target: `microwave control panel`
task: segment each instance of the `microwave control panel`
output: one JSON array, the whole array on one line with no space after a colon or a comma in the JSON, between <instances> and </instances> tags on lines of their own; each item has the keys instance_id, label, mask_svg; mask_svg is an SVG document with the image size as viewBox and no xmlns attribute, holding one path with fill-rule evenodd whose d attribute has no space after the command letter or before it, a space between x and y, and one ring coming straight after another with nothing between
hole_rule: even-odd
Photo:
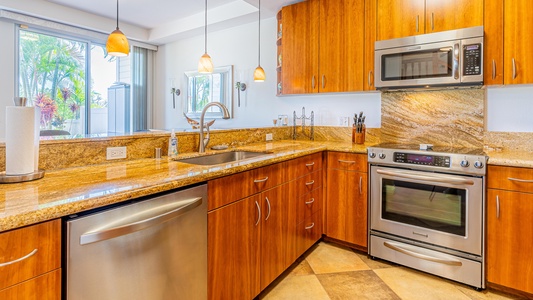
<instances>
[{"instance_id":1,"label":"microwave control panel","mask_svg":"<svg viewBox=\"0 0 533 300\"><path fill-rule=\"evenodd\" d=\"M482 53L481 54L482 49L481 44L477 44L463 45L463 57L464 61L463 66L463 75L481 75Z\"/></svg>"},{"instance_id":2,"label":"microwave control panel","mask_svg":"<svg viewBox=\"0 0 533 300\"><path fill-rule=\"evenodd\" d=\"M399 163L403 163L421 165L435 166L440 167L444 167L449 168L450 166L451 158L448 156L438 156L434 155L418 154L398 152L394 152L394 157L393 161Z\"/></svg>"}]
</instances>

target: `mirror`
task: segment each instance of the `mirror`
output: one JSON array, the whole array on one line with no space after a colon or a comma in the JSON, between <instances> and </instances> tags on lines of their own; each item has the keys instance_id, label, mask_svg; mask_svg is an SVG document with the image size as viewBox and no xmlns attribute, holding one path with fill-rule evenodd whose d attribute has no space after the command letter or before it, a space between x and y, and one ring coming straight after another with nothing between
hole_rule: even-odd
<instances>
[{"instance_id":1,"label":"mirror","mask_svg":"<svg viewBox=\"0 0 533 300\"><path fill-rule=\"evenodd\" d=\"M187 83L187 89L185 113L190 118L200 118L201 113L206 104L213 102L219 102L225 105L228 109L230 113L230 117L233 118L233 65L215 68L212 74L202 74L195 71L185 72ZM206 113L205 118L222 118L222 113L218 107L210 107Z\"/></svg>"}]
</instances>

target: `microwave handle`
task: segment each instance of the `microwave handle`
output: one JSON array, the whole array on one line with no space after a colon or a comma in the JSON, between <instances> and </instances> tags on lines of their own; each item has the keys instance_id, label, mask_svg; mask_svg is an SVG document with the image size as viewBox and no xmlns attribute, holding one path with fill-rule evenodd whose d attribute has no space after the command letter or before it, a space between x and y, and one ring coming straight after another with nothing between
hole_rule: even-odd
<instances>
[{"instance_id":1,"label":"microwave handle","mask_svg":"<svg viewBox=\"0 0 533 300\"><path fill-rule=\"evenodd\" d=\"M459 43L455 43L453 49L453 66L452 70L454 78L454 79L458 80L459 78L459 73L460 63L459 58L460 52L459 47Z\"/></svg>"}]
</instances>

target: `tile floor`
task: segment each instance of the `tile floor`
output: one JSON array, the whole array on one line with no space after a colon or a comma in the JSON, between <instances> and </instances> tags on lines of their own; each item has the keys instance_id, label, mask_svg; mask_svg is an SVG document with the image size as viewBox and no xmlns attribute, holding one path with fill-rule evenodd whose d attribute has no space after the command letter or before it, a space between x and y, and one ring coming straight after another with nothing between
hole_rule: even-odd
<instances>
[{"instance_id":1,"label":"tile floor","mask_svg":"<svg viewBox=\"0 0 533 300\"><path fill-rule=\"evenodd\" d=\"M312 248L264 291L256 298L261 300L282 299L298 300L361 299L382 299L429 300L438 299L477 300L492 299L496 300L505 299L521 299L516 297L492 290L476 291L471 287L424 273L383 261L369 259L365 253L332 243L320 242Z\"/></svg>"}]
</instances>

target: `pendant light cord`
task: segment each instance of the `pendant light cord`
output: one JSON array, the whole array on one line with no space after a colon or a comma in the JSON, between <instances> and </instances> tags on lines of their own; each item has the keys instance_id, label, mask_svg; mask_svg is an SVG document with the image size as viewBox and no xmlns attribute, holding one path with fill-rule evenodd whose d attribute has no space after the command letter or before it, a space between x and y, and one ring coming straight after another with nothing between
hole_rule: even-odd
<instances>
[{"instance_id":1,"label":"pendant light cord","mask_svg":"<svg viewBox=\"0 0 533 300\"><path fill-rule=\"evenodd\" d=\"M261 41L260 43L261 35L261 0L259 0L259 18L258 33L259 31L258 38L258 44L259 48L258 55L258 63L260 67L261 55Z\"/></svg>"},{"instance_id":2,"label":"pendant light cord","mask_svg":"<svg viewBox=\"0 0 533 300\"><path fill-rule=\"evenodd\" d=\"M204 41L205 51L203 52L207 53L207 0L205 0L205 18L204 35Z\"/></svg>"},{"instance_id":3,"label":"pendant light cord","mask_svg":"<svg viewBox=\"0 0 533 300\"><path fill-rule=\"evenodd\" d=\"M117 0L117 22L116 29L119 30L119 0Z\"/></svg>"}]
</instances>

